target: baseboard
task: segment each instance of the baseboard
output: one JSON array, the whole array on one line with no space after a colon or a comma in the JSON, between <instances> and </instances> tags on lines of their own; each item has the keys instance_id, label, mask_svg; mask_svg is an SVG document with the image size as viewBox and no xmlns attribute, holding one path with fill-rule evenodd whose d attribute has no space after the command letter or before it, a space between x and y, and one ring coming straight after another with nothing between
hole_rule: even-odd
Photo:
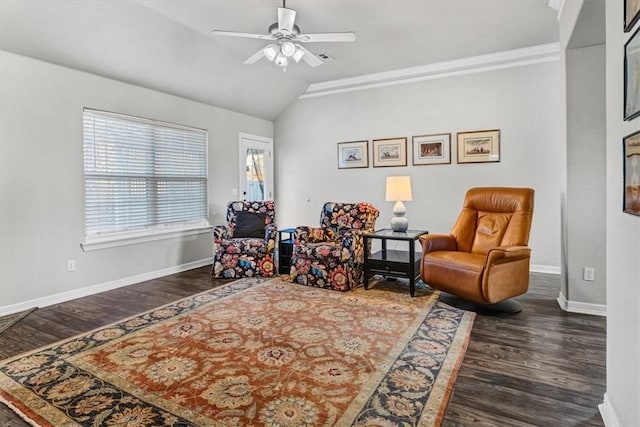
<instances>
[{"instance_id":1,"label":"baseboard","mask_svg":"<svg viewBox=\"0 0 640 427\"><path fill-rule=\"evenodd\" d=\"M38 298L14 304L4 306L0 306L0 316L16 313L34 307L43 307L102 292L142 282L212 264L213 257L204 259L183 264L145 273L127 277L104 283Z\"/></svg>"},{"instance_id":2,"label":"baseboard","mask_svg":"<svg viewBox=\"0 0 640 427\"><path fill-rule=\"evenodd\" d=\"M605 427L622 427L618 420L618 418L612 406L610 401L609 401L607 393L605 392L602 404L598 405L598 408L604 423Z\"/></svg>"},{"instance_id":3,"label":"baseboard","mask_svg":"<svg viewBox=\"0 0 640 427\"><path fill-rule=\"evenodd\" d=\"M568 312L600 316L606 317L607 313L607 309L606 305L600 304L596 304L579 302L571 301L567 300L565 296L561 292L557 300L557 301L561 309Z\"/></svg>"},{"instance_id":4,"label":"baseboard","mask_svg":"<svg viewBox=\"0 0 640 427\"><path fill-rule=\"evenodd\" d=\"M530 265L530 272L531 272L560 275L561 273L561 267L559 266L537 265Z\"/></svg>"}]
</instances>

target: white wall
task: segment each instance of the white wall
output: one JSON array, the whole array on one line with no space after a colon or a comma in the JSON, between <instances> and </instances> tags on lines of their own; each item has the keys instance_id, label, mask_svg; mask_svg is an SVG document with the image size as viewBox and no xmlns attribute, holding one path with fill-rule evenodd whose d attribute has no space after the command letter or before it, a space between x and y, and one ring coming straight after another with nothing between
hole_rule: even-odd
<instances>
[{"instance_id":1,"label":"white wall","mask_svg":"<svg viewBox=\"0 0 640 427\"><path fill-rule=\"evenodd\" d=\"M608 304L607 327L607 389L603 411L607 427L640 425L640 327L640 240L640 218L622 212L623 187L623 166L622 137L640 129L640 117L628 122L623 121L623 46L636 29L624 34L622 27L623 2L606 1L606 76L607 90L606 94L607 126L606 152L607 182L607 246L607 300Z\"/></svg>"},{"instance_id":2,"label":"white wall","mask_svg":"<svg viewBox=\"0 0 640 427\"><path fill-rule=\"evenodd\" d=\"M600 45L566 50L567 121L567 156L566 213L567 219L564 231L566 235L566 273L567 285L562 294L570 303L584 303L604 306L606 302L605 270L606 262L605 252L606 226L605 216L606 206L602 201L606 198L605 160L606 154L605 67L605 45ZM595 281L583 281L583 271L585 267L595 268Z\"/></svg>"},{"instance_id":3,"label":"white wall","mask_svg":"<svg viewBox=\"0 0 640 427\"><path fill-rule=\"evenodd\" d=\"M209 135L209 199L211 224L223 223L226 203L231 197L231 189L238 186L238 132L243 132L270 137L274 136L272 122L43 62L5 52L0 52L0 237L0 308L48 296L207 259L212 255L210 234L171 239L83 253L79 244L84 239L82 112L84 106L208 129ZM76 259L77 271L70 273L65 270L67 259Z\"/></svg>"},{"instance_id":4,"label":"white wall","mask_svg":"<svg viewBox=\"0 0 640 427\"><path fill-rule=\"evenodd\" d=\"M460 210L465 192L470 187L491 185L514 186L530 186L536 190L535 210L530 244L533 249L532 264L560 270L560 204L563 158L562 116L559 105L562 99L560 63L553 62L388 87L299 100L277 119L275 127L276 189L279 227L290 227L304 224L317 225L321 206L326 201L365 201L373 203L381 212L376 228L389 227L393 203L384 201L385 176L408 175L412 176L413 201L405 203L410 228L424 228L432 233L449 232ZM371 161L368 169L337 169L337 142L389 137L408 137L408 167L373 168ZM456 164L456 132L497 128L501 130L501 159L499 163L475 164ZM411 166L411 135L452 133L452 165Z\"/></svg>"}]
</instances>

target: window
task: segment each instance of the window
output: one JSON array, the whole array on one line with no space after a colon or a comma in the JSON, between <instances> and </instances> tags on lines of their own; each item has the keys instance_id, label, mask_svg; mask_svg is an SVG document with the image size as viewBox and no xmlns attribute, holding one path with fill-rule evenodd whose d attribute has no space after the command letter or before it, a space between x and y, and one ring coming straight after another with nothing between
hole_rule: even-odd
<instances>
[{"instance_id":1,"label":"window","mask_svg":"<svg viewBox=\"0 0 640 427\"><path fill-rule=\"evenodd\" d=\"M86 240L82 247L86 249L93 243L136 238L170 232L201 229L208 226L207 179L207 133L203 130L117 114L85 109L83 116L85 207L85 226Z\"/></svg>"}]
</instances>

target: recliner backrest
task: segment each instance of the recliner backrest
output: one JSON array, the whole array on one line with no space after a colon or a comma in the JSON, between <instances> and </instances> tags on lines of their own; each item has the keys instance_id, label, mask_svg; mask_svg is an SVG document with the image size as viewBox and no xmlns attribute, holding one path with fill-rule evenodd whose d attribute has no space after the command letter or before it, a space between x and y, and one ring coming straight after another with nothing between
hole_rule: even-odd
<instances>
[{"instance_id":1,"label":"recliner backrest","mask_svg":"<svg viewBox=\"0 0 640 427\"><path fill-rule=\"evenodd\" d=\"M458 251L486 254L492 247L517 245L526 246L528 242L533 213L534 195L534 190L529 188L487 187L481 187L468 190L465 197L463 208L450 234L456 239Z\"/></svg>"},{"instance_id":2,"label":"recliner backrest","mask_svg":"<svg viewBox=\"0 0 640 427\"><path fill-rule=\"evenodd\" d=\"M340 237L342 231L348 229L362 229L366 231L374 231L376 220L379 214L379 210L369 203L352 203L326 202L323 206L320 218L320 226L323 228L330 228Z\"/></svg>"}]
</instances>

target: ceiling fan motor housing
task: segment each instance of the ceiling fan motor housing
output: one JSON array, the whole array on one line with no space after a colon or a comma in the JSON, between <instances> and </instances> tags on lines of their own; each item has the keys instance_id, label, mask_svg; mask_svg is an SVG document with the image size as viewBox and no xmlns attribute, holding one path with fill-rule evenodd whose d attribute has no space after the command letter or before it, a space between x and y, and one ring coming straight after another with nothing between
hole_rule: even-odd
<instances>
[{"instance_id":1,"label":"ceiling fan motor housing","mask_svg":"<svg viewBox=\"0 0 640 427\"><path fill-rule=\"evenodd\" d=\"M285 37L294 36L300 33L300 29L298 25L294 24L291 32L288 32L285 28L281 29L279 28L279 24L276 22L269 26L268 31L270 34L277 38Z\"/></svg>"}]
</instances>

